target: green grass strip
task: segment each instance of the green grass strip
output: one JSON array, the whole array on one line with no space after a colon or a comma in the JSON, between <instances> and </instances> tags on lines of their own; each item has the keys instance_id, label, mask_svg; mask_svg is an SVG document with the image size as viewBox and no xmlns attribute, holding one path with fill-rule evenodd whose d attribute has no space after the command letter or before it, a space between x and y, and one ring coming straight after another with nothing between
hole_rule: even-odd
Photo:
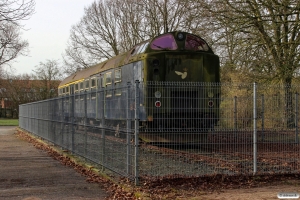
<instances>
[{"instance_id":1,"label":"green grass strip","mask_svg":"<svg viewBox=\"0 0 300 200\"><path fill-rule=\"evenodd\" d=\"M8 119L0 118L0 126L18 126L19 124L19 120L17 119Z\"/></svg>"}]
</instances>

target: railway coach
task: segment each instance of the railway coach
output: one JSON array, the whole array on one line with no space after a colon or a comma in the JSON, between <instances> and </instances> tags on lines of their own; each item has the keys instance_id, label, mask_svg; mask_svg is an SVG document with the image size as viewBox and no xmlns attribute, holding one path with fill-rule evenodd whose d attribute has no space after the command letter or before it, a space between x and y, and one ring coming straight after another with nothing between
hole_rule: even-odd
<instances>
[{"instance_id":1,"label":"railway coach","mask_svg":"<svg viewBox=\"0 0 300 200\"><path fill-rule=\"evenodd\" d=\"M159 35L136 45L128 51L89 68L76 72L62 81L58 88L59 96L66 97L63 105L65 116L70 116L68 106L72 101L74 105L74 118L79 122L96 126L101 126L105 118L105 126L111 126L118 130L126 127L126 120L128 116L128 94L126 89L129 83L134 86L136 81L140 81L139 93L140 99L139 106L140 133L139 137L146 142L196 142L202 139L206 132L219 121L219 88L209 83L220 83L220 69L219 58L212 50L205 40L198 36L190 33L176 31ZM130 106L134 111L134 102L129 102Z\"/></svg>"}]
</instances>

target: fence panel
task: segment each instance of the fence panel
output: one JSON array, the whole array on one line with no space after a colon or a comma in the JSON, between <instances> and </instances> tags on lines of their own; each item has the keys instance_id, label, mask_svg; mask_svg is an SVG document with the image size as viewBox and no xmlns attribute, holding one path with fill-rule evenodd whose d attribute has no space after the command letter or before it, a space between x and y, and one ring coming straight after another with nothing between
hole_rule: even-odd
<instances>
[{"instance_id":1,"label":"fence panel","mask_svg":"<svg viewBox=\"0 0 300 200\"><path fill-rule=\"evenodd\" d=\"M136 82L123 87L100 88L50 100L20 105L20 127L107 168L122 175L137 181L137 177L151 176L155 177L202 176L216 174L236 175L241 174L292 173L299 172L300 161L299 140L299 101L298 86L286 87L278 85L246 84L195 83L177 82L158 82L140 83Z\"/></svg>"}]
</instances>

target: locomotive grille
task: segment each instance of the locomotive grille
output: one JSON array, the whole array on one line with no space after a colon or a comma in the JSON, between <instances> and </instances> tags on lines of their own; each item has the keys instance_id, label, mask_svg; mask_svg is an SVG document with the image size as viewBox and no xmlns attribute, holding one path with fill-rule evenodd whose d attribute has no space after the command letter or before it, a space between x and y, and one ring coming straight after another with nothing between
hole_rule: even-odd
<instances>
[{"instance_id":1,"label":"locomotive grille","mask_svg":"<svg viewBox=\"0 0 300 200\"><path fill-rule=\"evenodd\" d=\"M171 107L174 113L175 112L190 112L194 111L199 108L199 102L198 91L171 91Z\"/></svg>"}]
</instances>

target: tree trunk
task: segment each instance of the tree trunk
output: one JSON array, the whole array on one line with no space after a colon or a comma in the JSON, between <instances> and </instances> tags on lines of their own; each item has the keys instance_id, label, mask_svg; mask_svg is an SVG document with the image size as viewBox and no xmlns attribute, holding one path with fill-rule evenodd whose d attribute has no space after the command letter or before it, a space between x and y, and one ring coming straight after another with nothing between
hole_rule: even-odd
<instances>
[{"instance_id":1,"label":"tree trunk","mask_svg":"<svg viewBox=\"0 0 300 200\"><path fill-rule=\"evenodd\" d=\"M285 114L286 124L287 128L294 128L295 126L295 113L293 111L293 99L292 84L292 78L286 78L285 81L284 89L285 91Z\"/></svg>"}]
</instances>

